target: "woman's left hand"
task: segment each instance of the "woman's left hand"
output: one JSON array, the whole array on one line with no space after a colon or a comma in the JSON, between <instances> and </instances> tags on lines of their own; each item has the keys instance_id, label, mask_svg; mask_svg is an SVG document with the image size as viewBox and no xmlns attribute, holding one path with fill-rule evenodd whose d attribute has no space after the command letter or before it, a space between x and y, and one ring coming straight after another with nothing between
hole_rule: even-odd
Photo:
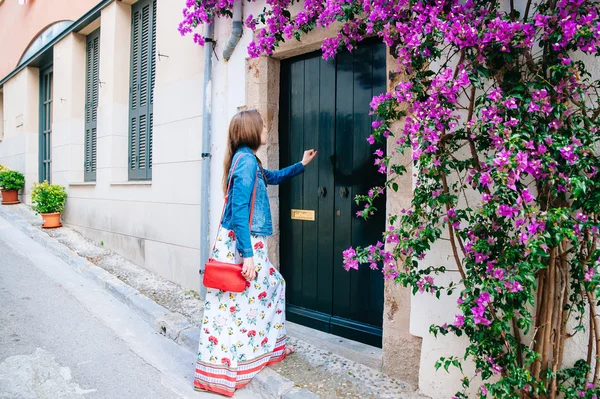
<instances>
[{"instance_id":1,"label":"woman's left hand","mask_svg":"<svg viewBox=\"0 0 600 399\"><path fill-rule=\"evenodd\" d=\"M301 161L304 166L307 166L314 158L317 154L317 151L313 149L311 149L306 151L305 150L303 157L302 161Z\"/></svg>"}]
</instances>

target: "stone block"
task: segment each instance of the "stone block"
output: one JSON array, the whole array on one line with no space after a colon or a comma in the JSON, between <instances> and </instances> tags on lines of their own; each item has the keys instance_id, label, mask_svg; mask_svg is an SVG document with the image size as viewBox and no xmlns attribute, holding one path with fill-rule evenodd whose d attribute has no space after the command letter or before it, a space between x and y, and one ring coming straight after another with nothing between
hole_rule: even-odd
<instances>
[{"instance_id":1,"label":"stone block","mask_svg":"<svg viewBox=\"0 0 600 399\"><path fill-rule=\"evenodd\" d=\"M294 383L290 380L282 376L269 368L265 368L260 373L256 375L248 386L250 390L259 393L263 398L270 399L279 399L287 392L294 388Z\"/></svg>"},{"instance_id":2,"label":"stone block","mask_svg":"<svg viewBox=\"0 0 600 399\"><path fill-rule=\"evenodd\" d=\"M145 320L145 321L158 330L159 328L159 320L163 319L168 312L165 308L157 304L149 298L138 292L131 295L126 298L127 305Z\"/></svg>"},{"instance_id":3,"label":"stone block","mask_svg":"<svg viewBox=\"0 0 600 399\"><path fill-rule=\"evenodd\" d=\"M200 336L200 329L196 328L188 328L182 331L181 331L176 341L178 343L190 351L194 353L198 352L198 347Z\"/></svg>"},{"instance_id":4,"label":"stone block","mask_svg":"<svg viewBox=\"0 0 600 399\"><path fill-rule=\"evenodd\" d=\"M305 389L295 388L285 393L282 397L282 399L319 399L322 398L318 395L312 392Z\"/></svg>"}]
</instances>

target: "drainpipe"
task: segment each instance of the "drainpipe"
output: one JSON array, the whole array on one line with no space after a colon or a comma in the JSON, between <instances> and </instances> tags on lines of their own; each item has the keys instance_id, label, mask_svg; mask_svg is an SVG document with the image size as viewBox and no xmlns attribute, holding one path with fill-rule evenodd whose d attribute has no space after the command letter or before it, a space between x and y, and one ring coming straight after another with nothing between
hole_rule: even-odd
<instances>
[{"instance_id":1,"label":"drainpipe","mask_svg":"<svg viewBox=\"0 0 600 399\"><path fill-rule=\"evenodd\" d=\"M209 211L210 207L210 173L211 151L211 111L212 89L212 55L214 47L214 25L211 23L206 26L204 38L205 39L204 52L204 69L203 92L202 145L202 155L201 183L200 188L202 192L200 204L200 209L202 213L200 227L200 294L202 301L206 296L206 288L202 282L205 264L209 257L209 225L210 215Z\"/></svg>"},{"instance_id":2,"label":"drainpipe","mask_svg":"<svg viewBox=\"0 0 600 399\"><path fill-rule=\"evenodd\" d=\"M243 30L242 21L242 10L243 0L234 1L233 8L233 21L232 30L230 36L223 52L223 57L225 61L229 60L235 48L239 42L242 35Z\"/></svg>"}]
</instances>

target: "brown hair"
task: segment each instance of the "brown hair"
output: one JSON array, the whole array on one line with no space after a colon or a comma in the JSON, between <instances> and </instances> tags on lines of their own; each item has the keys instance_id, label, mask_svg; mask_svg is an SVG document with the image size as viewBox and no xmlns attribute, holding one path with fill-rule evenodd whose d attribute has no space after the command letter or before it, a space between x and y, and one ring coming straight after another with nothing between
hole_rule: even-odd
<instances>
[{"instance_id":1,"label":"brown hair","mask_svg":"<svg viewBox=\"0 0 600 399\"><path fill-rule=\"evenodd\" d=\"M263 128L263 121L258 111L254 110L248 110L237 113L230 122L227 143L227 147L224 162L224 168L222 184L225 195L227 194L228 176L231 166L233 157L239 148L246 146L255 151L261 146L261 136Z\"/></svg>"}]
</instances>

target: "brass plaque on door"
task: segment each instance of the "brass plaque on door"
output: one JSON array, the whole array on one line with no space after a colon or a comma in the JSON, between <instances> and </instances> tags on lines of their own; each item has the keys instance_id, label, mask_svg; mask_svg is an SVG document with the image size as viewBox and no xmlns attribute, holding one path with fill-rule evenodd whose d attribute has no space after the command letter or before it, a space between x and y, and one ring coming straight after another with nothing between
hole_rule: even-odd
<instances>
[{"instance_id":1,"label":"brass plaque on door","mask_svg":"<svg viewBox=\"0 0 600 399\"><path fill-rule=\"evenodd\" d=\"M315 221L315 211L313 210L308 210L292 209L291 212L291 219L295 220L314 221Z\"/></svg>"}]
</instances>

